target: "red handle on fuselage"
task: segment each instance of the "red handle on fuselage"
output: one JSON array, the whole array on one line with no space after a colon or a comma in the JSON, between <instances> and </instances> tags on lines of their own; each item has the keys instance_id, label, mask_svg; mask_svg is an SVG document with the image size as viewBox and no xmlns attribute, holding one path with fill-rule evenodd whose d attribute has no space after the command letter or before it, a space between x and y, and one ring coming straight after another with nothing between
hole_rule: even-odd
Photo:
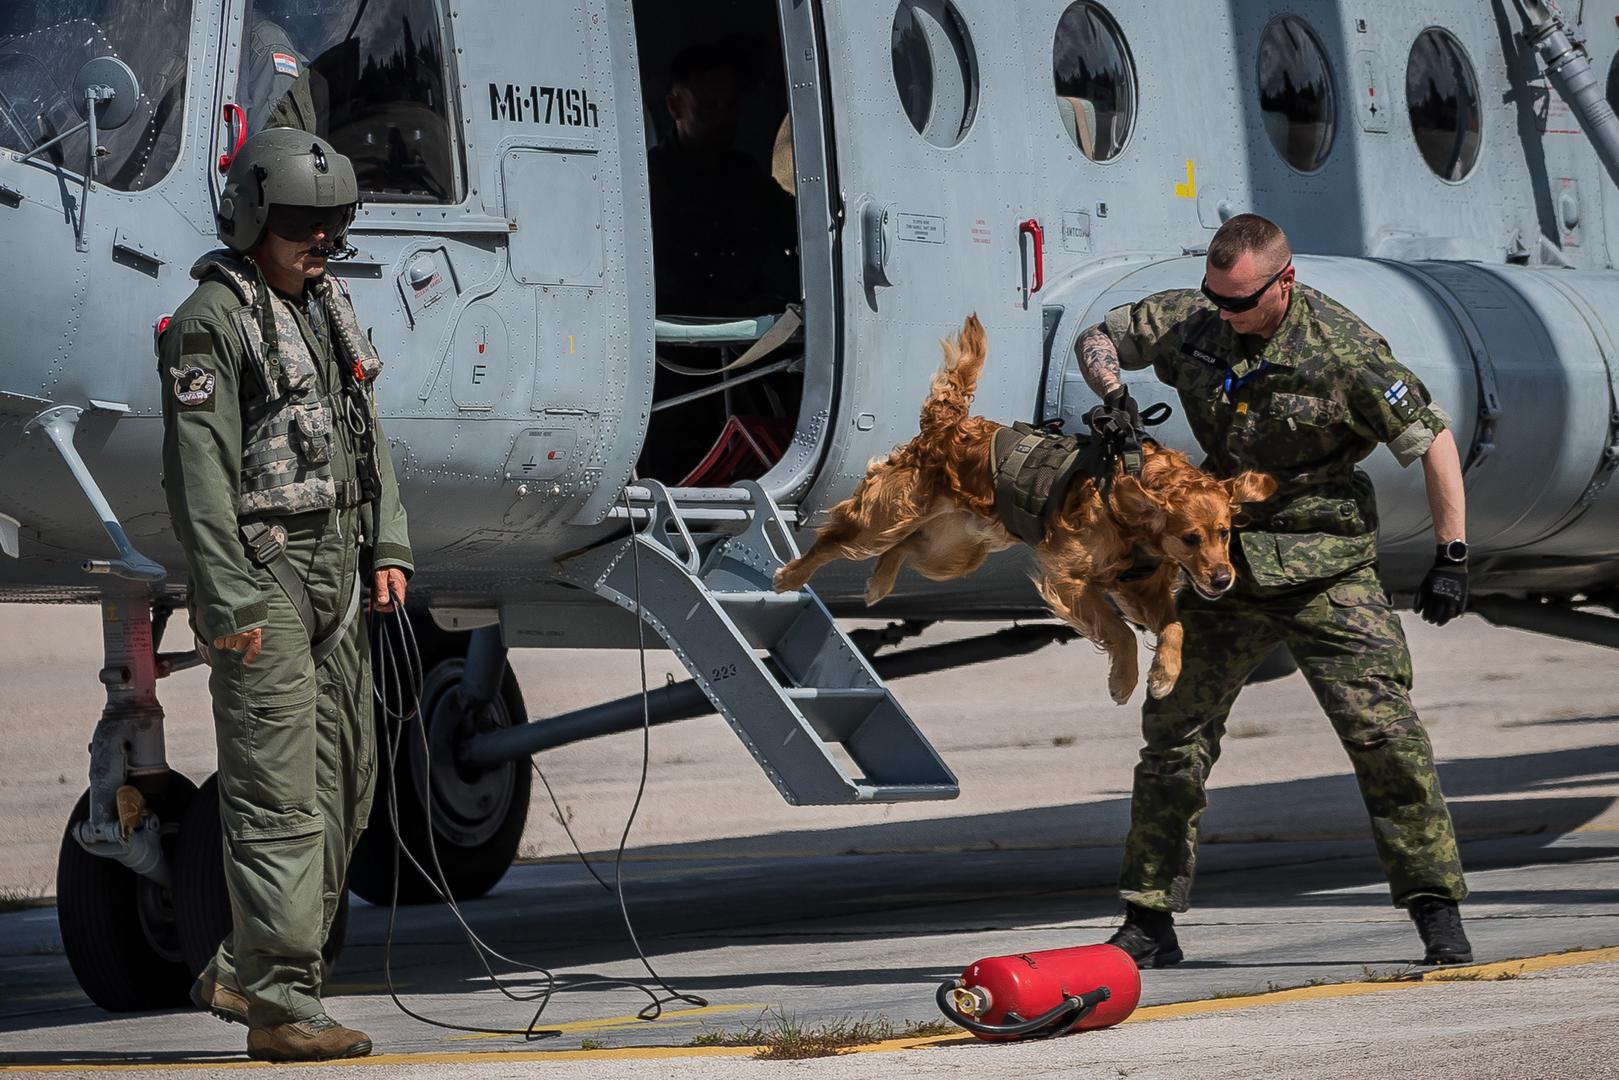
<instances>
[{"instance_id":1,"label":"red handle on fuselage","mask_svg":"<svg viewBox=\"0 0 1619 1080\"><path fill-rule=\"evenodd\" d=\"M1032 285L1029 290L1030 294L1041 292L1044 277L1043 262L1043 229L1038 220L1031 218L1019 224L1019 232L1032 237L1034 261L1034 272Z\"/></svg>"},{"instance_id":2,"label":"red handle on fuselage","mask_svg":"<svg viewBox=\"0 0 1619 1080\"><path fill-rule=\"evenodd\" d=\"M248 133L245 108L234 102L225 102L222 109L224 122L231 127L234 134L234 146L219 157L218 166L221 173L226 172L246 142Z\"/></svg>"}]
</instances>

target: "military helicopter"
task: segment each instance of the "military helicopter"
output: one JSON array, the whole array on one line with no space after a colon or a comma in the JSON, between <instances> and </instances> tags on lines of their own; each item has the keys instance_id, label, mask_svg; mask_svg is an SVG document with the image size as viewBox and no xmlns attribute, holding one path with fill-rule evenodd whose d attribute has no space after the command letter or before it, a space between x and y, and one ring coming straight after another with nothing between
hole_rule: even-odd
<instances>
[{"instance_id":1,"label":"military helicopter","mask_svg":"<svg viewBox=\"0 0 1619 1080\"><path fill-rule=\"evenodd\" d=\"M210 247L224 168L249 133L270 122L310 128L354 159L363 194L347 260L335 263L387 364L379 399L418 554L412 615L428 665L420 720L390 782L414 812L405 843L434 838L451 891L469 897L490 889L513 859L529 799L528 754L642 722L641 698L531 723L506 659L509 648L635 647L642 618L694 675L647 702L653 721L721 711L789 802L824 805L953 797L957 783L882 678L1039 647L1059 631L1026 625L966 643L873 657L877 649L940 617L1004 621L1042 615L1017 551L949 584L907 576L875 612L896 620L892 633L846 636L833 617L861 612L862 567L830 568L812 593L775 595L767 582L818 513L849 493L871 459L912 435L943 335L977 310L992 350L977 409L1000 420L1078 420L1094 403L1072 360L1075 337L1112 306L1199 281L1205 242L1225 218L1254 209L1288 229L1301 277L1366 317L1455 419L1466 470L1476 609L1496 622L1615 645L1619 541L1619 338L1607 320L1619 306L1619 129L1592 63L1613 64L1619 1L1583 0L1571 17L1535 0L1437 0L1424 6L1331 0L1233 0L1169 8L1101 0L711 0L10 0L0 12L0 334L0 601L100 603L108 704L93 734L89 787L65 830L57 890L65 948L90 998L113 1011L175 1004L225 928L216 815L165 759L158 679L197 660L171 616L183 606L184 568L160 487L161 414L152 335L190 290L189 266ZM1364 463L1379 490L1384 579L1397 597L1418 583L1432 550L1420 477L1381 454ZM385 898L391 838L370 833L350 883L363 897ZM678 155L700 113L725 137L683 186ZM1192 450L1186 427L1172 420L1163 441ZM1169 391L1135 381L1143 405Z\"/></svg>"}]
</instances>

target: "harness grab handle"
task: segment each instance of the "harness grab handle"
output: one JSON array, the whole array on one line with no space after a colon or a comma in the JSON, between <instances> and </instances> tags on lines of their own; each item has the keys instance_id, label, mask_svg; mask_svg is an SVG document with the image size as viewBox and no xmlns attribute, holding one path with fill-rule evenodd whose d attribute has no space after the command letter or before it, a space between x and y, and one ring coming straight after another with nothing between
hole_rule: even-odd
<instances>
[{"instance_id":1,"label":"harness grab handle","mask_svg":"<svg viewBox=\"0 0 1619 1080\"><path fill-rule=\"evenodd\" d=\"M955 1007L951 993L964 985L964 980L957 978L942 982L936 993L936 1002L946 1018L972 1033L980 1035L1010 1037L1028 1036L1051 1037L1071 1027L1112 995L1110 987L1103 986L1085 994L1068 996L1055 1007L1032 1019L1003 1024L991 1024L966 1016Z\"/></svg>"},{"instance_id":2,"label":"harness grab handle","mask_svg":"<svg viewBox=\"0 0 1619 1080\"><path fill-rule=\"evenodd\" d=\"M1140 412L1141 423L1145 426L1156 426L1166 422L1173 413L1173 407L1166 402L1156 402Z\"/></svg>"}]
</instances>

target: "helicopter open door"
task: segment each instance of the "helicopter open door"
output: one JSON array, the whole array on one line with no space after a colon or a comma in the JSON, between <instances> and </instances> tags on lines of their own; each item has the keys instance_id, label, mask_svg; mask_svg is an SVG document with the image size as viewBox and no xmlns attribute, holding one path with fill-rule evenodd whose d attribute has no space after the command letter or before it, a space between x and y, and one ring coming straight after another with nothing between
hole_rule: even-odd
<instances>
[{"instance_id":1,"label":"helicopter open door","mask_svg":"<svg viewBox=\"0 0 1619 1080\"><path fill-rule=\"evenodd\" d=\"M837 4L826 26L838 180L845 198L842 247L843 345L842 424L879 434L846 449L850 459L828 463L822 474L863 473L865 447L903 442L916 433L917 412L938 359L937 342L976 310L987 328L990 354L975 411L1005 421L1035 418L1037 386L996 376L996 356L1037 356L1042 345L1041 274L1045 228L1032 218L1036 201L1025 132L1033 75L1024 61L1016 15L992 0L901 0L897 3ZM897 359L922 350L927 355L905 364Z\"/></svg>"}]
</instances>

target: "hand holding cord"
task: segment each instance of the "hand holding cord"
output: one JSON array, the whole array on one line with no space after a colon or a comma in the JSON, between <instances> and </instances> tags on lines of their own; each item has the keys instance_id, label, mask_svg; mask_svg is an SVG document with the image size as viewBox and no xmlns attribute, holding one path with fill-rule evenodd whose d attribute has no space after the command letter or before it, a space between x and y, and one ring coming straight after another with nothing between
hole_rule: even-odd
<instances>
[{"instance_id":1,"label":"hand holding cord","mask_svg":"<svg viewBox=\"0 0 1619 1080\"><path fill-rule=\"evenodd\" d=\"M1413 610L1434 626L1443 626L1466 610L1468 595L1468 570L1465 544L1454 542L1437 546L1435 562L1418 589Z\"/></svg>"}]
</instances>

